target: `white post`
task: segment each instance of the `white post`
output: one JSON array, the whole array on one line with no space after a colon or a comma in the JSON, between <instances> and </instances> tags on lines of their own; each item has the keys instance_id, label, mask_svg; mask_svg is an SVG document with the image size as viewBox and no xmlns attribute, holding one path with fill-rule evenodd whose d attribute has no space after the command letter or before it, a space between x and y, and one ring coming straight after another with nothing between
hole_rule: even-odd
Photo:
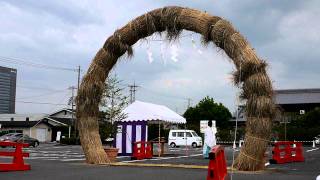
<instances>
[{"instance_id":1,"label":"white post","mask_svg":"<svg viewBox=\"0 0 320 180\"><path fill-rule=\"evenodd\" d=\"M313 143L312 147L315 148L316 146L315 145L315 141L313 139Z\"/></svg>"},{"instance_id":2,"label":"white post","mask_svg":"<svg viewBox=\"0 0 320 180\"><path fill-rule=\"evenodd\" d=\"M236 149L236 141L234 141L233 144L233 149Z\"/></svg>"},{"instance_id":3,"label":"white post","mask_svg":"<svg viewBox=\"0 0 320 180\"><path fill-rule=\"evenodd\" d=\"M69 126L69 132L68 136L70 139L71 135L71 126Z\"/></svg>"}]
</instances>

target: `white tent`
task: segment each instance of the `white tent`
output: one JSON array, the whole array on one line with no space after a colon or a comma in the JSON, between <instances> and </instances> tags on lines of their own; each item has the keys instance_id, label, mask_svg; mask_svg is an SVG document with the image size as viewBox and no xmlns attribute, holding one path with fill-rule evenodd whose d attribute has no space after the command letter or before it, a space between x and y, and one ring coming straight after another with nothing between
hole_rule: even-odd
<instances>
[{"instance_id":1,"label":"white tent","mask_svg":"<svg viewBox=\"0 0 320 180\"><path fill-rule=\"evenodd\" d=\"M159 123L159 138L160 136L160 123L186 124L186 119L181 116L168 108L166 106L143 102L139 101L135 101L122 111L126 116L126 118L122 120L117 122L118 130L116 136L116 140L114 146L119 149L119 155L132 155L132 144L135 142L144 141L148 141L148 123ZM160 145L160 137L159 140Z\"/></svg>"},{"instance_id":2,"label":"white tent","mask_svg":"<svg viewBox=\"0 0 320 180\"><path fill-rule=\"evenodd\" d=\"M142 121L160 121L177 124L184 124L186 123L186 119L178 114L167 107L166 106L149 103L139 101L135 101L135 102L131 104L126 108L124 109L123 113L126 114L126 118L122 120L123 122Z\"/></svg>"}]
</instances>

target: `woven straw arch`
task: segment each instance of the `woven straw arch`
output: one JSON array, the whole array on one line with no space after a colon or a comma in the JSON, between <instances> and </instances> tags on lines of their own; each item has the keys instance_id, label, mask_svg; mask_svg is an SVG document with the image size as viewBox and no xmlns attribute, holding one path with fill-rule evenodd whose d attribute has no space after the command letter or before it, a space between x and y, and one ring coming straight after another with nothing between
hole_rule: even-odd
<instances>
[{"instance_id":1,"label":"woven straw arch","mask_svg":"<svg viewBox=\"0 0 320 180\"><path fill-rule=\"evenodd\" d=\"M139 40L151 35L156 32L160 33L166 31L168 39L178 38L179 33L183 30L189 30L201 34L205 43L213 42L218 47L224 50L233 61L237 70L234 74L235 84L242 87L242 98L247 101L246 108L246 115L247 119L246 130L245 143L240 153L235 162L234 167L243 170L258 170L264 168L264 155L270 134L271 126L271 122L274 112L274 103L272 97L272 85L266 71L266 63L259 58L244 37L227 21L219 17L210 15L204 12L188 8L176 7L163 7L165 8L156 9L136 18L120 29L116 30L113 35L108 38L102 48L98 51L81 83L77 98L77 110L78 126L81 142L86 158L87 163L100 164L109 163L108 158L103 149L98 130L98 120L99 104L103 90L105 81L110 71L116 63L119 57L127 53L130 57L133 53L131 46Z\"/></svg>"}]
</instances>

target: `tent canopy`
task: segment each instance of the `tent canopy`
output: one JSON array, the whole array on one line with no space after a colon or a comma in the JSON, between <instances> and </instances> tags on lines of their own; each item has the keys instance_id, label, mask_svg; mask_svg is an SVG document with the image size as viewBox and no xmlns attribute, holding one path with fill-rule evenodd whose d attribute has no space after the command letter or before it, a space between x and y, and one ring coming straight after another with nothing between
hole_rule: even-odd
<instances>
[{"instance_id":1,"label":"tent canopy","mask_svg":"<svg viewBox=\"0 0 320 180\"><path fill-rule=\"evenodd\" d=\"M126 118L120 121L126 122L139 121L161 121L171 123L184 124L186 123L186 119L178 114L167 107L166 106L149 103L139 101L135 101L123 110L123 113L126 114Z\"/></svg>"}]
</instances>

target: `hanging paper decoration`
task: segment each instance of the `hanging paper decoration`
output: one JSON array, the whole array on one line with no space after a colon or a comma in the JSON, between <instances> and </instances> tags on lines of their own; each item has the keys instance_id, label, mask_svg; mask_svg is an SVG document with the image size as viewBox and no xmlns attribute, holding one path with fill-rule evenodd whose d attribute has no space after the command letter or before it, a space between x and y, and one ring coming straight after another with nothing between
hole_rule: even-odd
<instances>
[{"instance_id":1,"label":"hanging paper decoration","mask_svg":"<svg viewBox=\"0 0 320 180\"><path fill-rule=\"evenodd\" d=\"M172 46L171 44L171 59L175 62L179 61L178 60L177 58L178 54L178 47L177 46L173 44Z\"/></svg>"},{"instance_id":2,"label":"hanging paper decoration","mask_svg":"<svg viewBox=\"0 0 320 180\"><path fill-rule=\"evenodd\" d=\"M150 44L148 44L147 51L147 52L149 63L152 63L154 60L152 54L153 56L153 54L150 48Z\"/></svg>"},{"instance_id":3,"label":"hanging paper decoration","mask_svg":"<svg viewBox=\"0 0 320 180\"><path fill-rule=\"evenodd\" d=\"M195 50L198 50L196 51L200 54L202 54L202 51L197 47L194 39L193 40L193 36L191 36L192 45Z\"/></svg>"},{"instance_id":4,"label":"hanging paper decoration","mask_svg":"<svg viewBox=\"0 0 320 180\"><path fill-rule=\"evenodd\" d=\"M164 56L164 50L165 46L163 42L161 40L160 49L160 55L162 60L164 64L165 66L166 64L166 60Z\"/></svg>"}]
</instances>

